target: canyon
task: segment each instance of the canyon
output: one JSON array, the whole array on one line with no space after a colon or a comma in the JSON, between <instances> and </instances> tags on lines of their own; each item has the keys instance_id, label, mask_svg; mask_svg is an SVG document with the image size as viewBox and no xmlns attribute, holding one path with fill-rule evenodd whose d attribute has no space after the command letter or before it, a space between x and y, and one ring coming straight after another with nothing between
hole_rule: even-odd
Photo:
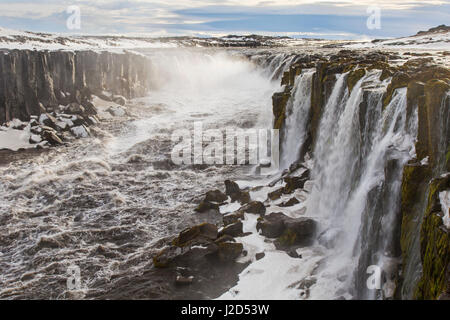
<instances>
[{"instance_id":1,"label":"canyon","mask_svg":"<svg viewBox=\"0 0 450 320\"><path fill-rule=\"evenodd\" d=\"M55 50L1 49L0 59L0 138L25 135L16 151L0 150L0 205L2 230L0 234L0 297L8 299L35 298L98 299L448 299L450 286L449 190L450 92L448 52L438 48L411 48L411 39L382 47L378 41L367 45L317 41L291 45L288 39L231 38L231 44L222 38L221 48L166 47L125 50ZM265 177L257 173L266 165L261 158L258 165L184 163L175 165L169 158L175 144L170 137L176 129L191 130L199 120L206 129L274 129L280 132L280 169ZM83 286L77 292L65 289L66 269L73 264L80 267ZM382 269L382 287L375 291L365 285L371 265ZM444 33L438 30L439 37L449 39Z\"/></svg>"}]
</instances>

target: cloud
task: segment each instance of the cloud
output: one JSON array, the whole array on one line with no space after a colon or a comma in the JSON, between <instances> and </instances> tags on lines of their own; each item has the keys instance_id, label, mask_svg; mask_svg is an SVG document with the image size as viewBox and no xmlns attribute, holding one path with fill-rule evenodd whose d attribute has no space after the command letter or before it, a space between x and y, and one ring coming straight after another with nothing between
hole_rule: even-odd
<instances>
[{"instance_id":1,"label":"cloud","mask_svg":"<svg viewBox=\"0 0 450 320\"><path fill-rule=\"evenodd\" d=\"M450 21L450 0L329 0L325 1L311 0L221 0L53 0L41 1L21 0L0 0L0 26L25 30L68 33L64 23L67 18L66 8L71 5L79 5L82 13L82 33L143 33L167 35L178 35L242 33L293 34L334 38L339 37L354 37L401 36L408 35L417 31ZM382 8L382 30L368 31L366 27L367 14L366 8L375 4Z\"/></svg>"}]
</instances>

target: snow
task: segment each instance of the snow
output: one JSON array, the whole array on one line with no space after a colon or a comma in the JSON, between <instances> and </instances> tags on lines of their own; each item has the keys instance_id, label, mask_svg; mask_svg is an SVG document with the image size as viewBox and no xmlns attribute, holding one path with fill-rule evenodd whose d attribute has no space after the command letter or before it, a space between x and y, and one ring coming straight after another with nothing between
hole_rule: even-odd
<instances>
[{"instance_id":1,"label":"snow","mask_svg":"<svg viewBox=\"0 0 450 320\"><path fill-rule=\"evenodd\" d=\"M371 42L365 42L347 45L344 47L352 49L375 48L394 49L392 48L411 49L439 50L450 50L450 32L442 32L433 34L419 35L408 37L394 39L384 40L375 43Z\"/></svg>"},{"instance_id":2,"label":"snow","mask_svg":"<svg viewBox=\"0 0 450 320\"><path fill-rule=\"evenodd\" d=\"M110 119L114 116L108 111L110 110L114 112L116 111L120 113L121 109L125 115L125 111L122 106L114 102L107 101L102 99L97 96L93 96L93 98L92 102L95 106L97 110L99 119ZM104 95L108 96L108 93Z\"/></svg>"},{"instance_id":3,"label":"snow","mask_svg":"<svg viewBox=\"0 0 450 320\"><path fill-rule=\"evenodd\" d=\"M323 249L316 246L296 249L301 258L292 258L286 252L277 250L274 244L265 237L259 234L256 228L259 216L260 215L245 213L243 223L243 233L252 233L244 237L236 238L237 242L242 243L248 255L239 258L237 262L246 263L251 262L246 269L240 274L238 283L218 299L221 300L291 300L308 299L310 289L299 286L301 281L315 281L313 273L323 259ZM266 215L272 212L281 212L290 217L297 218L304 215L306 210L304 202L292 207L280 208L274 204L290 200L294 196L298 199L306 199L307 193L298 189L293 195L283 195L280 199L273 202L268 201L270 205L267 209ZM252 199L256 201L267 201L268 193L280 188L284 184L281 182L272 187L263 186L270 183L270 179L254 181L236 181L241 188L250 188L256 190L250 192ZM221 212L229 211L233 208L228 204L221 208ZM256 260L256 254L264 252L265 256L260 260Z\"/></svg>"},{"instance_id":4,"label":"snow","mask_svg":"<svg viewBox=\"0 0 450 320\"><path fill-rule=\"evenodd\" d=\"M117 106L111 106L106 110L109 112L114 116L119 117L125 116L126 114L126 112L124 108L120 106L116 105Z\"/></svg>"},{"instance_id":5,"label":"snow","mask_svg":"<svg viewBox=\"0 0 450 320\"><path fill-rule=\"evenodd\" d=\"M244 249L248 252L247 257L240 258L239 262L253 261L239 276L239 280L236 286L232 288L218 299L221 300L287 300L307 298L305 291L297 287L298 282L305 279L309 280L322 257L316 253L313 248L298 249L297 252L307 259L300 259L292 258L284 252L276 250L273 244L265 241L265 237L258 234L256 228L258 215L246 214L244 224L244 232L253 232L250 236L235 239L239 242L243 243ZM256 262L255 254L265 252L265 257Z\"/></svg>"},{"instance_id":6,"label":"snow","mask_svg":"<svg viewBox=\"0 0 450 320\"><path fill-rule=\"evenodd\" d=\"M240 209L241 206L239 202L236 202L232 203L227 203L227 204L220 207L220 213L222 214L226 214L230 213L235 212Z\"/></svg>"},{"instance_id":7,"label":"snow","mask_svg":"<svg viewBox=\"0 0 450 320\"><path fill-rule=\"evenodd\" d=\"M23 130L19 130L8 127L0 127L0 149L8 149L14 151L21 149L33 148L35 146L29 143L30 135L30 128L28 127Z\"/></svg>"},{"instance_id":8,"label":"snow","mask_svg":"<svg viewBox=\"0 0 450 320\"><path fill-rule=\"evenodd\" d=\"M80 138L85 138L89 136L88 130L87 130L85 126L81 125L82 126L78 126L71 128L72 135L73 133L75 137Z\"/></svg>"},{"instance_id":9,"label":"snow","mask_svg":"<svg viewBox=\"0 0 450 320\"><path fill-rule=\"evenodd\" d=\"M443 216L443 222L447 229L450 229L450 190L447 190L440 193L439 196L442 209L444 215Z\"/></svg>"},{"instance_id":10,"label":"snow","mask_svg":"<svg viewBox=\"0 0 450 320\"><path fill-rule=\"evenodd\" d=\"M59 50L108 50L117 51L152 48L173 48L178 47L177 43L173 41L169 41L163 42L159 39L155 39L142 37L108 36L69 36L62 34L53 34L26 32L0 28L0 49L42 50L48 50L52 51Z\"/></svg>"}]
</instances>

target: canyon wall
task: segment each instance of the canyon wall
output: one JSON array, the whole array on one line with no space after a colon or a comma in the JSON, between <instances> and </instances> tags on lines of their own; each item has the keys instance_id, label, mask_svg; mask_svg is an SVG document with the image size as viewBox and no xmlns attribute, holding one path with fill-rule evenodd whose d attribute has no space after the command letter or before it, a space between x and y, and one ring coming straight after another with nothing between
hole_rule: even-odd
<instances>
[{"instance_id":1,"label":"canyon wall","mask_svg":"<svg viewBox=\"0 0 450 320\"><path fill-rule=\"evenodd\" d=\"M438 193L450 189L450 145L450 69L435 64L432 58L411 59L402 65L394 65L389 61L400 59L396 54L378 52L366 53L344 50L334 55L300 61L297 57L280 77L284 90L273 95L274 128L281 130L281 137L286 140L286 120L293 111L288 111L294 97L293 92L300 74L311 67L315 71L312 81L310 112L303 116L308 117L306 132L298 161L302 161L306 152L310 152L313 158L320 155L318 138L321 134L320 129L328 103L340 76L345 76L346 95L351 97L352 90L360 90L361 97L356 108L354 117L356 130L351 134L357 136L358 143L354 161L355 179L360 179L365 169L359 168L370 151L364 145L376 130L376 122L370 121L370 117L394 117L386 108L396 109L390 105L400 90L406 90L406 110L402 112L408 127L414 124L417 137L415 144L416 154L410 156L405 163L389 155L391 147L386 148L387 154L383 160L384 172L381 182L367 192L358 239L365 239L355 243L354 255L359 255L359 264L354 273L355 297L362 298L430 299L448 298L450 287L450 243L449 230L443 223L443 213ZM397 266L384 274L384 283L391 283L390 294L380 293L370 296L365 287L367 265L376 264L379 255L386 255ZM365 76L375 70L379 72L378 85L364 85ZM349 185L350 197L354 197L357 181L351 181ZM349 108L349 104L343 104L336 112ZM391 197L398 183L398 197ZM392 211L388 220L387 213ZM387 219L391 225L387 228Z\"/></svg>"},{"instance_id":2,"label":"canyon wall","mask_svg":"<svg viewBox=\"0 0 450 320\"><path fill-rule=\"evenodd\" d=\"M149 73L150 63L148 59L137 54L87 51L42 51L20 50L0 50L0 124L13 119L29 120L30 115L37 115L47 110L74 102L81 104L90 99L91 94L101 95L103 91L129 98L145 95L149 87Z\"/></svg>"}]
</instances>

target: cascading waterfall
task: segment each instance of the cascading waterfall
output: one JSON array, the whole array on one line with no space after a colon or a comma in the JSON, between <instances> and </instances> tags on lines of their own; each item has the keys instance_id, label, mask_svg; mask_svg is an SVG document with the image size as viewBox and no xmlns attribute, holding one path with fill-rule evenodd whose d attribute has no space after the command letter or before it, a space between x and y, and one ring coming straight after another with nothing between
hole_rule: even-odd
<instances>
[{"instance_id":1,"label":"cascading waterfall","mask_svg":"<svg viewBox=\"0 0 450 320\"><path fill-rule=\"evenodd\" d=\"M406 89L397 90L391 103L383 110L381 100L387 84L379 81L380 72L372 71L364 76L349 94L346 84L347 74L337 75L336 83L323 113L314 150L314 165L312 175L315 185L307 204L307 215L315 218L321 222L321 230L319 234L319 243L327 248L323 265L317 271L317 284L311 288L311 298L335 298L339 295L349 298L361 298L368 299L381 298L366 288L367 267L371 265L380 266L387 274L383 298L392 297L393 293L392 289L398 252L396 245L395 232L399 225L398 216L398 209L402 170L403 166L414 154L414 141L417 129L417 114L411 119L406 119ZM298 131L288 129L286 141L293 140L292 134L298 135ZM305 80L304 75L298 79L299 83Z\"/></svg>"},{"instance_id":2,"label":"cascading waterfall","mask_svg":"<svg viewBox=\"0 0 450 320\"><path fill-rule=\"evenodd\" d=\"M287 117L285 125L285 139L282 148L284 150L282 162L282 168L285 169L298 159L303 145L305 141L308 122L311 105L310 95L311 97L312 79L315 72L308 70L300 75L296 79L292 96L288 101L286 113L287 113Z\"/></svg>"}]
</instances>

